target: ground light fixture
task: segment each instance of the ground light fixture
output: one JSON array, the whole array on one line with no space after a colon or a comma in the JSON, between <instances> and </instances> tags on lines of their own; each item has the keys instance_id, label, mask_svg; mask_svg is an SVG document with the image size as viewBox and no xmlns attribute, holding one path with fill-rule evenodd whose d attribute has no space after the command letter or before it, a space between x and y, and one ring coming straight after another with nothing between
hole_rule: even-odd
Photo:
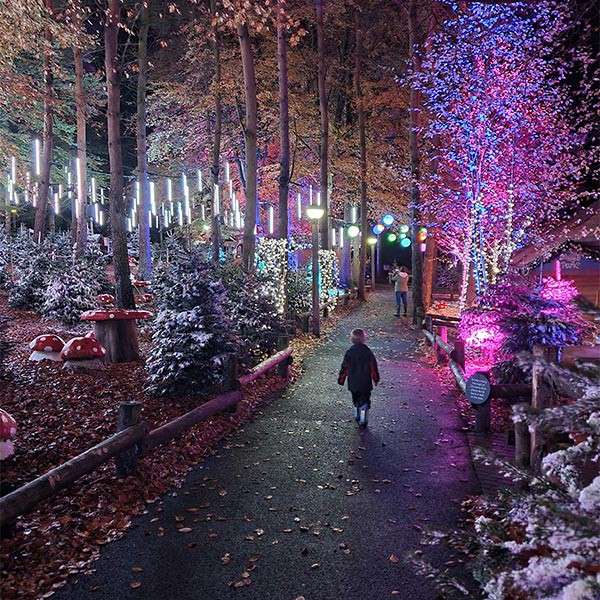
<instances>
[{"instance_id":1,"label":"ground light fixture","mask_svg":"<svg viewBox=\"0 0 600 600\"><path fill-rule=\"evenodd\" d=\"M350 225L348 228L347 233L348 237L353 238L357 237L360 233L360 229L355 225Z\"/></svg>"},{"instance_id":2,"label":"ground light fixture","mask_svg":"<svg viewBox=\"0 0 600 600\"><path fill-rule=\"evenodd\" d=\"M312 204L306 207L306 213L312 225L312 331L315 336L320 336L320 309L319 286L319 222L324 214L324 208L318 205Z\"/></svg>"}]
</instances>

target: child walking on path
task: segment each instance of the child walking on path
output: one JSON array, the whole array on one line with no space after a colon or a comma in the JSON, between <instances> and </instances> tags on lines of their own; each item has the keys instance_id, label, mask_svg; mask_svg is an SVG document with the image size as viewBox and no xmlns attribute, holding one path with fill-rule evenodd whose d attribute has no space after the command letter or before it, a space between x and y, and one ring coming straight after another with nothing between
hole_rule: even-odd
<instances>
[{"instance_id":1,"label":"child walking on path","mask_svg":"<svg viewBox=\"0 0 600 600\"><path fill-rule=\"evenodd\" d=\"M338 382L341 386L348 379L348 389L352 395L352 399L355 409L355 418L361 428L367 427L368 413L371 403L371 392L373 388L373 383L378 384L380 379L377 362L373 353L367 345L365 332L361 329L354 329L351 334L352 345L346 352L339 373Z\"/></svg>"}]
</instances>

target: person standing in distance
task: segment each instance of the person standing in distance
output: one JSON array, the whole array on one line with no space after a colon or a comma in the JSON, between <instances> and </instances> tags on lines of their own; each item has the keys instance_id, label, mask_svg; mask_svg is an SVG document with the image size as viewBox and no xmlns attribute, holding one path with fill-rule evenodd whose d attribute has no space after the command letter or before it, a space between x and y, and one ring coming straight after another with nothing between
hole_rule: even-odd
<instances>
[{"instance_id":1,"label":"person standing in distance","mask_svg":"<svg viewBox=\"0 0 600 600\"><path fill-rule=\"evenodd\" d=\"M396 304L396 311L395 316L399 318L400 314L401 306L403 307L403 313L406 318L407 314L407 300L409 276L404 266L397 266L390 275L390 279L394 284Z\"/></svg>"}]
</instances>

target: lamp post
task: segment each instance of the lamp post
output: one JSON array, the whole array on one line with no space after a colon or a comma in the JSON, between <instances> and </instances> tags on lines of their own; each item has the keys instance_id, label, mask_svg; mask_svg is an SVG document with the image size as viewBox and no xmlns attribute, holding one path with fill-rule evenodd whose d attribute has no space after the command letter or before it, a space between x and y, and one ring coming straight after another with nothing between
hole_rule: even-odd
<instances>
[{"instance_id":1,"label":"lamp post","mask_svg":"<svg viewBox=\"0 0 600 600\"><path fill-rule=\"evenodd\" d=\"M324 214L324 208L318 205L309 205L306 210L307 216L311 222L312 226L312 331L315 336L320 336L320 319L319 284L319 222Z\"/></svg>"},{"instance_id":2,"label":"lamp post","mask_svg":"<svg viewBox=\"0 0 600 600\"><path fill-rule=\"evenodd\" d=\"M348 227L347 232L350 242L352 249L352 257L351 272L352 288L356 287L358 284L358 265L357 256L358 252L357 245L357 237L360 233L360 228L353 224Z\"/></svg>"},{"instance_id":3,"label":"lamp post","mask_svg":"<svg viewBox=\"0 0 600 600\"><path fill-rule=\"evenodd\" d=\"M371 290L375 292L375 246L378 242L378 238L372 237L367 238L367 243L370 248L371 270Z\"/></svg>"}]
</instances>

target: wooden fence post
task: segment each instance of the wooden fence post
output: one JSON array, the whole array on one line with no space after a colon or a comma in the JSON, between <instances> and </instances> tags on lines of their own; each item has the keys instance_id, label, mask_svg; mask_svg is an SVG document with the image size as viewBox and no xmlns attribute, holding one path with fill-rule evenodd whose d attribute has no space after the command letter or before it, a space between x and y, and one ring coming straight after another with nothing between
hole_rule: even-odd
<instances>
[{"instance_id":1,"label":"wooden fence post","mask_svg":"<svg viewBox=\"0 0 600 600\"><path fill-rule=\"evenodd\" d=\"M142 403L135 401L122 402L119 407L117 426L117 432L120 432L140 422ZM143 445L138 443L118 454L116 458L117 473L121 477L127 476L135 470L138 456L141 452L141 446Z\"/></svg>"},{"instance_id":2,"label":"wooden fence post","mask_svg":"<svg viewBox=\"0 0 600 600\"><path fill-rule=\"evenodd\" d=\"M442 342L447 344L448 340L448 333L447 326L443 325L439 327L439 331L436 335L434 339L436 340L435 348L436 354L437 364L442 364L446 362L446 355L443 349L437 342L438 337Z\"/></svg>"},{"instance_id":3,"label":"wooden fence post","mask_svg":"<svg viewBox=\"0 0 600 600\"><path fill-rule=\"evenodd\" d=\"M491 427L491 399L489 399L482 404L475 407L475 427L474 429L475 433L483 434L489 432Z\"/></svg>"},{"instance_id":4,"label":"wooden fence post","mask_svg":"<svg viewBox=\"0 0 600 600\"><path fill-rule=\"evenodd\" d=\"M236 353L224 353L219 356L222 367L222 382L220 386L220 392L223 393L239 389L238 370L238 359Z\"/></svg>"},{"instance_id":5,"label":"wooden fence post","mask_svg":"<svg viewBox=\"0 0 600 600\"><path fill-rule=\"evenodd\" d=\"M464 341L457 338L454 344L454 349L451 357L464 371L465 367L465 348Z\"/></svg>"},{"instance_id":6,"label":"wooden fence post","mask_svg":"<svg viewBox=\"0 0 600 600\"><path fill-rule=\"evenodd\" d=\"M523 467L529 466L531 449L530 444L530 435L527 422L520 420L514 423L515 447L515 462L516 466ZM513 405L513 412L516 407L527 407L527 403L520 403Z\"/></svg>"},{"instance_id":7,"label":"wooden fence post","mask_svg":"<svg viewBox=\"0 0 600 600\"><path fill-rule=\"evenodd\" d=\"M289 374L289 365L291 361L288 357L288 359L284 360L278 364L276 370L279 377L287 378ZM277 350L280 351L285 350L289 345L290 340L290 336L286 335L279 335L277 342Z\"/></svg>"},{"instance_id":8,"label":"wooden fence post","mask_svg":"<svg viewBox=\"0 0 600 600\"><path fill-rule=\"evenodd\" d=\"M532 391L531 408L538 413L551 406L553 397L551 388L546 383L543 379L543 367L535 361L532 370ZM534 472L540 472L544 449L544 441L542 435L534 424L530 429L530 465ZM549 362L556 362L558 354L558 348L549 346L535 345L533 349L533 353L534 359L543 359Z\"/></svg>"}]
</instances>

